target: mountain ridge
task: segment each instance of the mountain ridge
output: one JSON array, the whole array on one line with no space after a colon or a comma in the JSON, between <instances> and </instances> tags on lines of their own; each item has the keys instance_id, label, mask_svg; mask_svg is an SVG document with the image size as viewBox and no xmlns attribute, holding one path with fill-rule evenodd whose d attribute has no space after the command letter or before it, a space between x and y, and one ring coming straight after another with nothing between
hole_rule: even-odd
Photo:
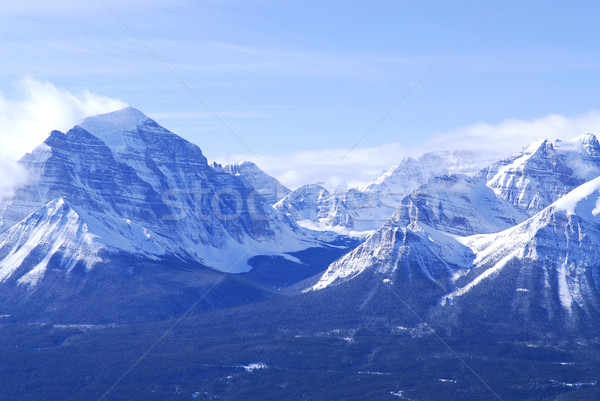
<instances>
[{"instance_id":1,"label":"mountain ridge","mask_svg":"<svg viewBox=\"0 0 600 401\"><path fill-rule=\"evenodd\" d=\"M428 312L443 316L451 324L460 324L453 315L477 319L487 316L500 322L529 320L550 331L559 327L590 330L600 313L600 261L597 250L600 244L600 176L585 182L585 176L576 180L584 182L569 189L573 181L564 178L564 170L554 170L552 161L565 162L549 141L539 141L522 153L497 164L509 167L509 175L531 157L547 158L549 164L537 159L535 166L546 165L546 169L537 171L541 175L540 182L553 182L558 190L550 193L556 200L531 216L530 204L511 203L502 187L487 187L486 176L481 174L473 178L458 175L437 177L404 198L394 217L356 248L330 265L320 279L306 290L324 290L329 287L342 285L369 271L402 293L411 296L411 288L435 288L423 298L430 302ZM593 144L598 141L591 136L582 136L574 140ZM487 309L482 306L475 308L476 312L468 311L471 305L486 299ZM535 191L536 184L522 186L521 191ZM592 157L588 160L592 168L600 162L600 158ZM503 317L499 310L509 312ZM548 200L540 199L539 206Z\"/></svg>"}]
</instances>

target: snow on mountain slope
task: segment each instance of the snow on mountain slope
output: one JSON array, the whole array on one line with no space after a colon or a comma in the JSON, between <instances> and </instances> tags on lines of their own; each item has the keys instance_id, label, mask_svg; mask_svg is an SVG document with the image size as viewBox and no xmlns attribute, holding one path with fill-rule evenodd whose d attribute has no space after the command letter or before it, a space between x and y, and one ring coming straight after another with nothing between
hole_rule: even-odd
<instances>
[{"instance_id":1,"label":"snow on mountain slope","mask_svg":"<svg viewBox=\"0 0 600 401\"><path fill-rule=\"evenodd\" d=\"M536 321L565 323L570 327L577 322L600 314L600 176L580 185L531 217L518 210L485 184L485 175L474 178L454 175L434 178L404 199L394 217L354 250L332 264L312 289L317 290L348 281L368 270L408 294L427 280L444 290L436 293L450 316L469 316L480 313L492 319L503 320L502 311L516 319L526 317ZM556 196L575 180L582 181L594 174L593 166L596 161L596 138L585 136L561 143L557 152L549 142L541 142L517 156L483 171L506 168L497 175L512 175L514 187L527 182L522 188L531 188L531 183L555 185L549 197ZM565 164L583 161L585 166L576 171ZM564 170L553 173L549 166L564 166Z\"/></svg>"},{"instance_id":2,"label":"snow on mountain slope","mask_svg":"<svg viewBox=\"0 0 600 401\"><path fill-rule=\"evenodd\" d=\"M596 177L600 176L600 143L595 135L589 133L569 140L558 140L553 143L553 147L558 153L564 157L567 165L577 177L583 180L588 181Z\"/></svg>"},{"instance_id":3,"label":"snow on mountain slope","mask_svg":"<svg viewBox=\"0 0 600 401\"><path fill-rule=\"evenodd\" d=\"M33 267L24 271L18 279L20 283L36 283L43 275L50 260L60 250L68 260L66 271L70 270L79 262L94 264L97 260L95 255L98 248L93 242L94 236L88 232L88 227L81 222L77 213L66 204L62 198L50 203L45 207L3 233L0 238L0 281L4 282L16 273L27 261L31 263Z\"/></svg>"},{"instance_id":4,"label":"snow on mountain slope","mask_svg":"<svg viewBox=\"0 0 600 401\"><path fill-rule=\"evenodd\" d=\"M86 118L79 126L98 138L108 146L114 155L115 159L131 167L141 179L148 183L159 193L166 188L188 189L190 180L185 173L189 173L192 179L211 170L199 147L193 144L162 127L138 110L128 107L114 112Z\"/></svg>"},{"instance_id":5,"label":"snow on mountain slope","mask_svg":"<svg viewBox=\"0 0 600 401\"><path fill-rule=\"evenodd\" d=\"M424 185L402 200L396 217L403 225L407 226L412 222L422 222L440 231L461 236L497 232L508 228L525 220L527 216L512 205L500 198L480 180L462 175L453 175L433 178Z\"/></svg>"},{"instance_id":6,"label":"snow on mountain slope","mask_svg":"<svg viewBox=\"0 0 600 401\"><path fill-rule=\"evenodd\" d=\"M548 207L526 221L512 228L496 234L468 237L460 240L475 252L474 267L464 274L458 276L455 282L458 289L447 296L445 300L452 301L470 292L487 281L494 282L487 287L511 287L514 293L532 303L531 297L542 300L548 314L552 314L556 308L552 308L553 303L559 304L570 313L575 306L586 310L593 306L600 312L600 227L600 176L576 188Z\"/></svg>"},{"instance_id":7,"label":"snow on mountain slope","mask_svg":"<svg viewBox=\"0 0 600 401\"><path fill-rule=\"evenodd\" d=\"M413 218L409 222L401 208L392 219L357 248L332 264L312 289L319 290L351 280L367 270L405 294L413 294L428 281L440 288L435 294L440 304L432 306L436 317L443 316L459 326L477 319L505 323L526 321L534 325L531 330L545 330L544 325L561 325L567 330L575 330L579 327L589 327L600 315L600 203L600 176L578 187L534 216L514 226L499 232L466 236L447 234L430 226L432 220ZM412 202L408 196L403 203Z\"/></svg>"},{"instance_id":8,"label":"snow on mountain slope","mask_svg":"<svg viewBox=\"0 0 600 401\"><path fill-rule=\"evenodd\" d=\"M285 253L323 244L296 225L294 221L277 212L261 197L252 197L253 189L240 177L211 168L199 148L165 129L135 109L127 108L119 111L89 118L65 134L54 130L43 144L18 162L27 169L34 178L33 182L15 190L13 197L0 201L0 219L3 231L10 228L54 199L63 198L80 212L107 219L129 221L154 233L161 240L155 244L162 252L183 260L202 263L213 268L243 272L252 269L246 262L255 255L270 254L292 258ZM125 231L122 236L123 241L134 244L139 238ZM82 127L92 130L93 134Z\"/></svg>"},{"instance_id":9,"label":"snow on mountain slope","mask_svg":"<svg viewBox=\"0 0 600 401\"><path fill-rule=\"evenodd\" d=\"M256 190L257 194L265 198L269 204L273 205L291 192L290 190L281 184L278 180L262 171L256 164L248 161L243 161L238 163L223 166L215 165L216 168L221 167L223 171L240 177L245 180L248 184Z\"/></svg>"},{"instance_id":10,"label":"snow on mountain slope","mask_svg":"<svg viewBox=\"0 0 600 401\"><path fill-rule=\"evenodd\" d=\"M423 154L417 158L406 158L369 184L359 190L364 193L370 204L363 205L363 209L372 209L377 208L381 210L380 214L386 211L387 218L391 217L401 200L406 196L424 184L431 178L443 175L457 174L472 175L496 160L494 156L472 151L463 150L430 152ZM365 210L366 214L370 212Z\"/></svg>"},{"instance_id":11,"label":"snow on mountain slope","mask_svg":"<svg viewBox=\"0 0 600 401\"><path fill-rule=\"evenodd\" d=\"M516 206L531 216L540 211L576 187L591 179L600 175L600 144L594 135L588 134L566 141L559 141L552 143L546 140L537 142L525 148L521 153L494 164L480 172L478 176L486 180L488 186L508 202Z\"/></svg>"},{"instance_id":12,"label":"snow on mountain slope","mask_svg":"<svg viewBox=\"0 0 600 401\"><path fill-rule=\"evenodd\" d=\"M498 232L525 220L527 216L500 198L480 180L462 175L434 177L410 195L405 197L392 218L353 251L331 265L313 289L321 289L333 284L352 278L367 269L372 269L392 280L392 276L402 265L407 272L419 270L423 276L433 281L449 281L456 271L470 266L474 253L455 239L456 236ZM411 273L404 278L410 281Z\"/></svg>"},{"instance_id":13,"label":"snow on mountain slope","mask_svg":"<svg viewBox=\"0 0 600 401\"><path fill-rule=\"evenodd\" d=\"M250 241L263 241L284 235L291 244L295 228L291 222L276 214L264 198L252 196L254 189L240 177L211 168L199 147L168 131L135 109L127 108L120 111L86 119L80 126L90 128L93 134L101 139L106 138L109 142L117 160L129 166L160 195L161 203L170 207L169 222L160 222L166 236L176 230L188 248L194 250L194 244L198 243L219 248L230 239L242 244L248 236ZM124 129L115 131L114 119L119 124L125 120Z\"/></svg>"},{"instance_id":14,"label":"snow on mountain slope","mask_svg":"<svg viewBox=\"0 0 600 401\"><path fill-rule=\"evenodd\" d=\"M392 219L368 238L365 242L343 257L331 264L312 289L318 290L350 280L367 270L378 274L390 281L395 281L395 277L399 277L407 282L418 279L423 279L435 282L445 282L459 269L464 267L473 256L470 250L451 237L431 228L424 224L414 223L407 227L403 226L396 221Z\"/></svg>"},{"instance_id":15,"label":"snow on mountain slope","mask_svg":"<svg viewBox=\"0 0 600 401\"><path fill-rule=\"evenodd\" d=\"M311 184L300 187L286 196L274 205L275 209L288 214L301 224L308 222L313 222L318 226L323 226L330 229L337 226L344 227L352 227L353 223L352 218L341 199L330 193L324 188L315 184Z\"/></svg>"},{"instance_id":16,"label":"snow on mountain slope","mask_svg":"<svg viewBox=\"0 0 600 401\"><path fill-rule=\"evenodd\" d=\"M319 185L311 184L303 186L292 192L275 204L274 208L296 220L300 226L313 230L335 232L356 237L365 237L389 219L387 207L369 207L370 201L367 196L356 189L351 189L344 193L331 193Z\"/></svg>"},{"instance_id":17,"label":"snow on mountain slope","mask_svg":"<svg viewBox=\"0 0 600 401\"><path fill-rule=\"evenodd\" d=\"M102 258L101 253L103 249L114 251L121 251L150 258L157 258L165 252L165 243L151 231L134 223L102 214L79 212L61 197L52 201L7 230L0 235L0 283L10 279L16 280L20 284L35 285L42 278L51 261L55 261L65 272L69 272L79 264L90 270Z\"/></svg>"},{"instance_id":18,"label":"snow on mountain slope","mask_svg":"<svg viewBox=\"0 0 600 401\"><path fill-rule=\"evenodd\" d=\"M127 107L113 112L93 116L85 119L78 125L82 128L96 136L104 142L109 147L119 153L125 151L128 147L132 149L140 147L136 142L140 140L136 137L135 132L137 132L139 126L146 124L154 125L154 121L140 111L132 107ZM168 130L158 128L163 133L169 135Z\"/></svg>"},{"instance_id":19,"label":"snow on mountain slope","mask_svg":"<svg viewBox=\"0 0 600 401\"><path fill-rule=\"evenodd\" d=\"M10 227L51 200L64 197L72 204L81 206L85 209L122 215L143 220L153 226L158 225L161 217L169 211L162 203L160 195L154 191L150 185L139 178L134 170L116 160L110 150L102 141L79 127L75 127L66 134L54 130L47 139L31 153L24 156L19 162L35 178L32 183L16 189L10 199L3 200L0 209L3 228Z\"/></svg>"},{"instance_id":20,"label":"snow on mountain slope","mask_svg":"<svg viewBox=\"0 0 600 401\"><path fill-rule=\"evenodd\" d=\"M301 205L287 201L286 205L280 204L276 207L280 210L288 209L289 214L298 218L301 225L319 230L332 230L363 237L375 231L391 218L404 197L434 177L456 173L465 174L474 174L484 166L495 160L493 157L470 151L442 151L426 153L417 158L406 158L369 184L362 188L351 188L343 192L335 191L324 196L319 201L315 200ZM308 190L314 190L315 186L305 186L288 195L291 198L306 198ZM302 212L292 209L300 207Z\"/></svg>"}]
</instances>

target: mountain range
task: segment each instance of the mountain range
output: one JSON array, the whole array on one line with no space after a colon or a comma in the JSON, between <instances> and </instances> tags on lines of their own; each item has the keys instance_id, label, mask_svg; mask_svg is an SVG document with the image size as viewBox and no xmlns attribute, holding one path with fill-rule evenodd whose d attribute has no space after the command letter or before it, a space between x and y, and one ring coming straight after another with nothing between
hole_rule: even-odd
<instances>
[{"instance_id":1,"label":"mountain range","mask_svg":"<svg viewBox=\"0 0 600 401\"><path fill-rule=\"evenodd\" d=\"M416 158L407 157L362 188L339 189L331 193L321 186L314 184L305 185L290 193L275 206L279 210L295 217L300 225L316 230L330 230L362 238L376 230L392 216L401 200L407 195L426 183L431 178L446 174L474 174L494 160L488 156L474 151L458 150L426 153Z\"/></svg>"},{"instance_id":2,"label":"mountain range","mask_svg":"<svg viewBox=\"0 0 600 401\"><path fill-rule=\"evenodd\" d=\"M18 162L29 174L29 181L0 202L0 284L3 289L0 294L6 306L13 305L10 315L18 312L35 313L32 303L44 305L40 315L49 309L62 309L67 304L62 298L77 299L83 288L100 285L86 282L96 276L114 291L123 291L113 286L130 285L113 279L113 275L133 275L135 280L145 280L154 274L152 268L145 272L141 266L146 263L178 270L184 267L238 273L250 272L260 262L257 273L266 268L263 259L285 260L288 267L274 273L285 283L315 273L295 253L322 249L336 255L343 246L330 244L339 240L336 236L313 233L298 226L294 220L270 207L271 200L251 186L251 180L226 169L211 167L198 147L165 129L133 107L111 113L88 118L67 132L53 131L45 141ZM87 297L78 303L92 307L101 301ZM179 297L190 290L185 286L167 295ZM52 303L55 298L60 300L58 306ZM269 282L279 282L271 276ZM249 292L257 292L251 285ZM222 303L229 304L226 296Z\"/></svg>"},{"instance_id":3,"label":"mountain range","mask_svg":"<svg viewBox=\"0 0 600 401\"><path fill-rule=\"evenodd\" d=\"M20 379L25 385L11 391L7 399L97 399L111 380L105 373L111 365L126 366L137 346L121 340L132 332L149 332L151 343L175 318L188 316L190 320L167 343L165 358L172 352L194 368L166 363L160 379L152 368L143 369L142 391L114 394L115 399L445 399L481 399L502 393L509 399L598 399L600 384L590 379L600 370L600 214L600 143L592 133L561 141L541 140L498 162L471 151L434 152L405 159L365 187L332 192L314 183L290 190L249 161L230 165L209 164L199 147L170 132L138 110L129 108L88 118L65 133L53 130L45 141L19 161L30 179L0 199L0 329L4 383ZM63 393L43 394L21 368L49 378L70 377ZM117 351L97 356L102 372L90 362L65 363L65 358L100 347ZM202 365L178 353L177 348L203 359ZM205 390L195 392L185 382L186 378ZM314 380L327 392L307 389ZM498 363L498 369L484 366L486 360ZM475 371L490 371L488 381ZM57 372L41 368L48 362Z\"/></svg>"},{"instance_id":4,"label":"mountain range","mask_svg":"<svg viewBox=\"0 0 600 401\"><path fill-rule=\"evenodd\" d=\"M574 331L596 330L600 309L599 233L600 227L600 177L593 178L600 165L598 140L593 135L585 135L569 141L551 143L543 140L526 148L519 154L496 163L473 176L449 175L434 178L403 199L393 217L356 249L334 262L312 288L319 290L351 280L369 270L401 292L413 297L414 288L430 288L431 292L419 294L435 305L435 314L459 316L463 319L481 319L487 316L497 322L514 325L515 320L528 325L516 328L555 330L570 328Z\"/></svg>"}]
</instances>

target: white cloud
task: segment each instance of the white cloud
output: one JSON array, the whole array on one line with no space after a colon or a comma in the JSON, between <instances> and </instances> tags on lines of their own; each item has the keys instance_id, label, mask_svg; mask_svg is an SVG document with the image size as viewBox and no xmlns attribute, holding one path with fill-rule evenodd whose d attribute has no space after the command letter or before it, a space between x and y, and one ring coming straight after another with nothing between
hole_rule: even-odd
<instances>
[{"instance_id":1,"label":"white cloud","mask_svg":"<svg viewBox=\"0 0 600 401\"><path fill-rule=\"evenodd\" d=\"M221 163L231 163L241 160L251 160L267 173L277 178L285 185L293 189L297 188L305 184L320 184L330 189L340 186L358 186L368 182L382 173L409 153L410 150L397 143L377 147L356 149L343 158L349 149L333 149L306 151L276 155L262 155L258 158L246 155L232 155L216 159Z\"/></svg>"},{"instance_id":2,"label":"white cloud","mask_svg":"<svg viewBox=\"0 0 600 401\"><path fill-rule=\"evenodd\" d=\"M480 151L490 155L490 159L499 159L518 152L525 146L539 139L567 139L590 132L598 135L600 127L600 111L592 111L586 114L570 117L559 115L550 115L540 118L529 120L508 119L498 124L479 123L450 131L436 134L420 147L406 147L399 143L391 143L376 147L354 149L344 158L348 148L311 151L303 151L282 155L262 155L258 158L248 155L232 155L216 159L220 162L229 163L241 160L251 160L266 172L280 180L283 184L293 189L308 183L320 183L330 189L340 186L361 186L375 179L384 171L397 164L405 157L410 156L414 157L426 152L432 151L462 149Z\"/></svg>"},{"instance_id":3,"label":"white cloud","mask_svg":"<svg viewBox=\"0 0 600 401\"><path fill-rule=\"evenodd\" d=\"M29 178L27 172L18 164L11 160L0 158L0 199L10 196L14 188L19 185L26 182Z\"/></svg>"},{"instance_id":4,"label":"white cloud","mask_svg":"<svg viewBox=\"0 0 600 401\"><path fill-rule=\"evenodd\" d=\"M44 81L39 81L28 77L18 82L14 96L9 97L0 92L0 195L6 195L15 186L25 181L26 175L15 161L45 140L51 130L56 129L64 131L74 126L87 116L112 111L127 106L124 102L95 94L87 91L76 94L56 87L51 83Z\"/></svg>"},{"instance_id":5,"label":"white cloud","mask_svg":"<svg viewBox=\"0 0 600 401\"><path fill-rule=\"evenodd\" d=\"M498 124L479 123L465 127L458 128L452 131L435 135L429 142L430 147L434 149L463 149L478 150L496 153L500 155L516 153L527 145L539 139L567 139L587 133L597 133L600 128L600 111L594 110L587 113L571 117L555 114L529 120L508 119Z\"/></svg>"},{"instance_id":6,"label":"white cloud","mask_svg":"<svg viewBox=\"0 0 600 401\"><path fill-rule=\"evenodd\" d=\"M0 158L16 160L45 140L50 131L55 129L64 131L79 123L84 117L116 110L128 105L122 101L102 96L86 91L76 94L56 87L51 83L30 78L26 78L18 82L15 96L9 98L0 92Z\"/></svg>"}]
</instances>

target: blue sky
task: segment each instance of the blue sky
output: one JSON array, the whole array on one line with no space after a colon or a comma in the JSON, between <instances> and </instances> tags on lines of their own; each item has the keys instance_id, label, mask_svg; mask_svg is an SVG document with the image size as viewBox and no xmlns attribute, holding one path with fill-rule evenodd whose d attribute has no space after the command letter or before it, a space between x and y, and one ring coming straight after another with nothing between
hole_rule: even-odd
<instances>
[{"instance_id":1,"label":"blue sky","mask_svg":"<svg viewBox=\"0 0 600 401\"><path fill-rule=\"evenodd\" d=\"M320 151L348 150L397 101L496 1L234 1L104 1L251 149L220 123L160 61L99 1L56 0L4 3L0 8L0 89L5 103L23 101L23 78L48 83L77 97L85 91L126 102L158 120L164 126L198 144L210 159L229 161L238 158L254 159L276 175L285 173L273 166L277 155L304 153L306 158L319 157ZM508 121L535 122L554 114L566 118L577 129L595 132L600 98L600 3L596 1L501 1L357 147L358 156L361 149L393 149L365 174L372 174L411 150L427 150L431 140L482 124L500 127ZM293 184L312 177L299 176ZM372 150L365 157L378 157ZM522 133L525 141L532 133Z\"/></svg>"}]
</instances>

